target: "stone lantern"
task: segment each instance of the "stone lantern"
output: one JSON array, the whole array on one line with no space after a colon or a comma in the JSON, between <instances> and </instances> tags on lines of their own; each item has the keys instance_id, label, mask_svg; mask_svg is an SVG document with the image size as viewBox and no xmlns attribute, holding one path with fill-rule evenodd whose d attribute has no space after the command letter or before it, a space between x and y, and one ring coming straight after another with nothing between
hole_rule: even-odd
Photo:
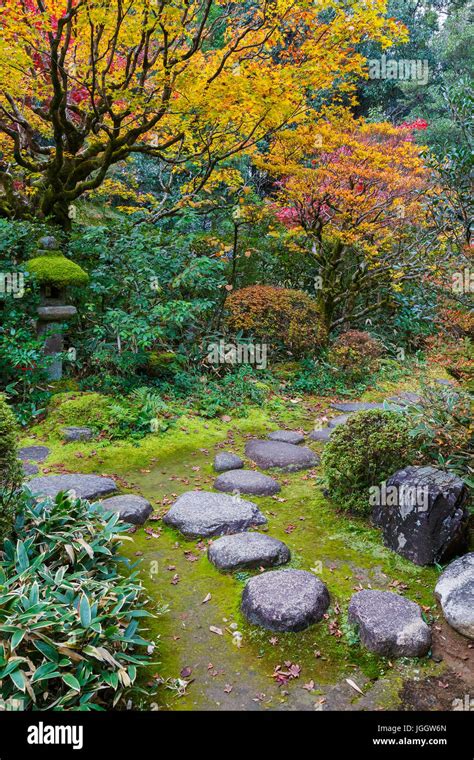
<instances>
[{"instance_id":1,"label":"stone lantern","mask_svg":"<svg viewBox=\"0 0 474 760\"><path fill-rule=\"evenodd\" d=\"M37 332L38 336L45 336L44 343L44 355L56 357L48 368L48 375L50 380L59 380L62 376L62 360L61 356L64 346L62 333L54 325L63 324L77 313L76 307L66 304L68 287L87 284L88 275L81 267L65 257L59 248L57 240L51 236L44 236L39 241L36 256L27 262L26 268L29 273L34 276L40 287L40 295L41 301L38 310Z\"/></svg>"}]
</instances>

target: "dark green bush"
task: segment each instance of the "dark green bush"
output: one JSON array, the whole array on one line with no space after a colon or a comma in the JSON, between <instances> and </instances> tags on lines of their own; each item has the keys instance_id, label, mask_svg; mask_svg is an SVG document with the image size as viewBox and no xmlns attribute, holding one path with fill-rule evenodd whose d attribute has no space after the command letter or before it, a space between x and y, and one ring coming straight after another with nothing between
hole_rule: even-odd
<instances>
[{"instance_id":1,"label":"dark green bush","mask_svg":"<svg viewBox=\"0 0 474 760\"><path fill-rule=\"evenodd\" d=\"M417 445L416 438L410 436L410 427L405 416L401 413L379 410L370 410L352 415L345 425L338 426L333 432L330 440L325 446L322 458L325 478L330 496L341 509L357 514L369 514L372 509L369 502L369 487L377 486L396 471L414 462L417 456Z\"/></svg>"},{"instance_id":2,"label":"dark green bush","mask_svg":"<svg viewBox=\"0 0 474 760\"><path fill-rule=\"evenodd\" d=\"M17 424L14 414L0 396L0 541L10 531L14 521L15 505L14 495L22 483L22 465L18 459L17 442Z\"/></svg>"},{"instance_id":3,"label":"dark green bush","mask_svg":"<svg viewBox=\"0 0 474 760\"><path fill-rule=\"evenodd\" d=\"M152 614L143 608L142 587L135 572L120 571L119 534L127 529L126 525L118 525L118 514L106 515L83 500L74 500L61 493L53 503L50 499L38 503L27 493L21 493L23 509L16 522L14 535L4 541L0 564L0 697L7 704L20 704L22 709L99 710L122 704L135 682L138 670L150 662L147 653L150 642L142 638L138 631L139 621Z\"/></svg>"}]
</instances>

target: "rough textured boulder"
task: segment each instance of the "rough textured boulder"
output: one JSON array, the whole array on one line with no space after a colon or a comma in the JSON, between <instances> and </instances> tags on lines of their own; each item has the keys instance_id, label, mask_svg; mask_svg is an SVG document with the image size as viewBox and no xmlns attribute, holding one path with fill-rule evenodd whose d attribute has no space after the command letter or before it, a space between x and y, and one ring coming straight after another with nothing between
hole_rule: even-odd
<instances>
[{"instance_id":1,"label":"rough textured boulder","mask_svg":"<svg viewBox=\"0 0 474 760\"><path fill-rule=\"evenodd\" d=\"M77 474L71 474L69 475L57 475L34 478L28 483L28 487L34 495L48 496L54 499L59 492L73 490L77 497L90 500L106 496L113 493L117 490L115 482L110 478L95 475Z\"/></svg>"},{"instance_id":2,"label":"rough textured boulder","mask_svg":"<svg viewBox=\"0 0 474 760\"><path fill-rule=\"evenodd\" d=\"M101 502L101 507L106 511L118 512L121 520L132 524L139 525L144 524L152 512L152 508L149 502L141 496L128 494L112 497Z\"/></svg>"},{"instance_id":3,"label":"rough textured boulder","mask_svg":"<svg viewBox=\"0 0 474 760\"><path fill-rule=\"evenodd\" d=\"M246 444L245 451L246 455L262 469L278 468L287 472L295 471L312 467L316 465L319 461L315 454L308 448L278 441L262 440L255 439L250 441Z\"/></svg>"},{"instance_id":4,"label":"rough textured boulder","mask_svg":"<svg viewBox=\"0 0 474 760\"><path fill-rule=\"evenodd\" d=\"M325 584L310 572L299 570L290 569L270 571L254 577L247 582L242 597L242 611L250 623L257 625L272 631L300 631L321 620L329 605L329 594Z\"/></svg>"},{"instance_id":5,"label":"rough textured boulder","mask_svg":"<svg viewBox=\"0 0 474 760\"><path fill-rule=\"evenodd\" d=\"M326 442L329 440L334 429L326 427L321 429L312 431L309 435L310 440Z\"/></svg>"},{"instance_id":6,"label":"rough textured boulder","mask_svg":"<svg viewBox=\"0 0 474 760\"><path fill-rule=\"evenodd\" d=\"M460 633L474 640L474 551L450 563L439 578L435 588L435 596L439 600L445 618L449 624Z\"/></svg>"},{"instance_id":7,"label":"rough textured boulder","mask_svg":"<svg viewBox=\"0 0 474 760\"><path fill-rule=\"evenodd\" d=\"M350 601L348 612L349 623L357 626L362 645L370 651L389 657L421 657L427 653L431 644L431 632L429 626L424 622L420 607L415 603L395 593L375 590L363 590L353 595Z\"/></svg>"},{"instance_id":8,"label":"rough textured boulder","mask_svg":"<svg viewBox=\"0 0 474 760\"><path fill-rule=\"evenodd\" d=\"M384 403L368 402L337 402L330 405L333 409L343 412L349 413L352 412L365 411L373 409L384 409Z\"/></svg>"},{"instance_id":9,"label":"rough textured boulder","mask_svg":"<svg viewBox=\"0 0 474 760\"><path fill-rule=\"evenodd\" d=\"M384 542L386 546L419 565L425 565L446 561L452 557L467 550L468 524L469 517L466 505L468 497L468 488L458 476L430 467L417 467L411 466L397 472L386 482L387 495L393 491L396 495L396 505L377 505L373 512L373 522L382 529Z\"/></svg>"},{"instance_id":10,"label":"rough textured boulder","mask_svg":"<svg viewBox=\"0 0 474 760\"><path fill-rule=\"evenodd\" d=\"M230 470L236 470L244 467L244 463L242 459L234 453L228 452L220 452L215 456L214 463L214 470L217 472L224 472Z\"/></svg>"},{"instance_id":11,"label":"rough textured boulder","mask_svg":"<svg viewBox=\"0 0 474 760\"><path fill-rule=\"evenodd\" d=\"M179 530L186 536L192 537L222 535L244 531L251 527L265 524L267 520L254 503L239 498L239 497L200 491L189 491L180 496L163 518L164 523Z\"/></svg>"},{"instance_id":12,"label":"rough textured boulder","mask_svg":"<svg viewBox=\"0 0 474 760\"><path fill-rule=\"evenodd\" d=\"M329 427L334 428L340 425L342 425L346 424L347 420L348 420L350 415L348 414L343 414L330 419L328 423Z\"/></svg>"},{"instance_id":13,"label":"rough textured boulder","mask_svg":"<svg viewBox=\"0 0 474 760\"><path fill-rule=\"evenodd\" d=\"M21 448L18 453L18 457L23 461L33 461L40 462L45 460L50 453L50 449L45 446L38 445L34 445Z\"/></svg>"},{"instance_id":14,"label":"rough textured boulder","mask_svg":"<svg viewBox=\"0 0 474 760\"><path fill-rule=\"evenodd\" d=\"M285 430L278 430L272 432L268 435L268 439L276 441L279 441L297 445L303 442L305 438L303 434L297 431Z\"/></svg>"},{"instance_id":15,"label":"rough textured boulder","mask_svg":"<svg viewBox=\"0 0 474 760\"><path fill-rule=\"evenodd\" d=\"M219 570L234 570L240 568L266 567L284 564L290 560L290 552L285 543L268 535L252 532L245 532L221 537L212 542L208 549L208 558Z\"/></svg>"},{"instance_id":16,"label":"rough textured boulder","mask_svg":"<svg viewBox=\"0 0 474 760\"><path fill-rule=\"evenodd\" d=\"M68 442L73 442L90 440L93 436L93 432L90 428L86 427L81 427L73 426L71 427L65 427L61 429L62 435L64 440Z\"/></svg>"},{"instance_id":17,"label":"rough textured boulder","mask_svg":"<svg viewBox=\"0 0 474 760\"><path fill-rule=\"evenodd\" d=\"M239 469L225 472L218 476L214 483L214 488L220 491L229 493L238 492L254 495L273 495L277 493L281 490L280 484L272 478L259 472Z\"/></svg>"}]
</instances>

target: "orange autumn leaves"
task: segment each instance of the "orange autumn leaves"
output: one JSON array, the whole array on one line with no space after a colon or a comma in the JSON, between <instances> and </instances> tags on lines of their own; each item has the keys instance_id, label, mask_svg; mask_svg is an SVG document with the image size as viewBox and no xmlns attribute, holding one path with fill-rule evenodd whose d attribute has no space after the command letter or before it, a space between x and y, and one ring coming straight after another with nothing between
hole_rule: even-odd
<instances>
[{"instance_id":1,"label":"orange autumn leaves","mask_svg":"<svg viewBox=\"0 0 474 760\"><path fill-rule=\"evenodd\" d=\"M367 254L376 256L382 247L393 244L395 236L423 219L423 194L429 187L429 177L422 160L420 147L413 140L413 130L408 127L395 127L387 123L369 123L353 118L349 112L339 109L312 125L304 124L295 129L282 132L275 140L269 155L258 163L278 179L277 204L277 216L287 227L304 232L314 239L327 238L337 240L347 246L356 245L362 246Z\"/></svg>"},{"instance_id":2,"label":"orange autumn leaves","mask_svg":"<svg viewBox=\"0 0 474 760\"><path fill-rule=\"evenodd\" d=\"M351 100L355 91L355 78L364 74L364 59L357 51L357 44L370 38L385 47L407 36L402 26L385 17L386 0L341 3L337 0L282 0L229 3L219 0L177 0L173 4L149 0L6 0L0 10L0 154L0 212L4 215L59 215L59 206L70 203L85 192L99 188L110 167L136 153L152 155L175 167L176 178L187 200L201 190L221 163L239 153L255 153L259 139L275 135L283 127L306 122L308 94L336 89Z\"/></svg>"}]
</instances>

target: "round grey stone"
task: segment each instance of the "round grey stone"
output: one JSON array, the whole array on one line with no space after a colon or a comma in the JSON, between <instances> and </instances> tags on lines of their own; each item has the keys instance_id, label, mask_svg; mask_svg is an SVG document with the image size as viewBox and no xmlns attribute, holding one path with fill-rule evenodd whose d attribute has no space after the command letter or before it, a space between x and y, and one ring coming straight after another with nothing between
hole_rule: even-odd
<instances>
[{"instance_id":1,"label":"round grey stone","mask_svg":"<svg viewBox=\"0 0 474 760\"><path fill-rule=\"evenodd\" d=\"M273 566L283 564L290 560L290 552L285 543L268 535L252 532L224 536L212 542L208 549L208 558L219 570L234 570L240 568L250 568L264 566Z\"/></svg>"},{"instance_id":2,"label":"round grey stone","mask_svg":"<svg viewBox=\"0 0 474 760\"><path fill-rule=\"evenodd\" d=\"M398 395L392 396L385 400L388 402L390 402L399 406L406 406L412 404L418 404L423 402L423 398L419 394L412 392L402 392Z\"/></svg>"},{"instance_id":3,"label":"round grey stone","mask_svg":"<svg viewBox=\"0 0 474 760\"><path fill-rule=\"evenodd\" d=\"M263 440L254 439L248 442L245 448L245 453L251 460L264 469L277 468L287 472L296 471L312 467L318 464L319 460L315 454L309 448L279 441Z\"/></svg>"},{"instance_id":4,"label":"round grey stone","mask_svg":"<svg viewBox=\"0 0 474 760\"><path fill-rule=\"evenodd\" d=\"M395 593L376 590L362 590L353 595L349 604L348 615L349 623L357 625L362 645L369 650L384 656L399 657L421 657L427 653L431 644L431 632L429 626L423 621L421 608L415 603Z\"/></svg>"},{"instance_id":5,"label":"round grey stone","mask_svg":"<svg viewBox=\"0 0 474 760\"><path fill-rule=\"evenodd\" d=\"M281 490L280 484L272 478L259 472L239 469L240 470L230 470L218 476L214 483L214 488L220 491L230 493L235 491L247 494L258 495L273 495L277 493Z\"/></svg>"},{"instance_id":6,"label":"round grey stone","mask_svg":"<svg viewBox=\"0 0 474 760\"><path fill-rule=\"evenodd\" d=\"M300 631L321 620L329 605L329 594L325 584L310 572L300 570L288 569L282 570L270 571L254 577L248 581L243 592L241 609L249 622L272 631Z\"/></svg>"},{"instance_id":7,"label":"round grey stone","mask_svg":"<svg viewBox=\"0 0 474 760\"><path fill-rule=\"evenodd\" d=\"M221 535L244 531L251 527L265 524L267 520L254 503L242 499L237 496L231 496L209 492L199 491L189 491L180 496L163 518L164 523L177 529L187 536L193 537Z\"/></svg>"},{"instance_id":8,"label":"round grey stone","mask_svg":"<svg viewBox=\"0 0 474 760\"><path fill-rule=\"evenodd\" d=\"M79 474L71 474L67 475L57 475L34 478L28 483L28 487L33 495L55 498L59 492L73 490L78 498L91 500L109 495L117 490L115 482L110 478L95 475Z\"/></svg>"},{"instance_id":9,"label":"round grey stone","mask_svg":"<svg viewBox=\"0 0 474 760\"><path fill-rule=\"evenodd\" d=\"M32 463L26 462L24 463L23 464L23 471L25 475L25 476L29 476L36 475L39 471L39 469L37 465Z\"/></svg>"},{"instance_id":10,"label":"round grey stone","mask_svg":"<svg viewBox=\"0 0 474 760\"><path fill-rule=\"evenodd\" d=\"M321 429L312 431L309 435L310 440L326 442L330 439L333 429L327 427Z\"/></svg>"},{"instance_id":11,"label":"round grey stone","mask_svg":"<svg viewBox=\"0 0 474 760\"><path fill-rule=\"evenodd\" d=\"M373 409L384 409L384 403L368 402L337 402L330 405L333 409L343 412L352 412L365 411Z\"/></svg>"},{"instance_id":12,"label":"round grey stone","mask_svg":"<svg viewBox=\"0 0 474 760\"><path fill-rule=\"evenodd\" d=\"M61 429L62 434L65 441L69 442L86 441L91 439L93 435L93 431L88 427L82 427L73 426L69 427L65 427Z\"/></svg>"},{"instance_id":13,"label":"round grey stone","mask_svg":"<svg viewBox=\"0 0 474 760\"><path fill-rule=\"evenodd\" d=\"M329 427L334 428L340 425L342 425L346 424L347 420L348 420L350 415L348 414L343 414L345 415L340 415L333 418L328 422Z\"/></svg>"},{"instance_id":14,"label":"round grey stone","mask_svg":"<svg viewBox=\"0 0 474 760\"><path fill-rule=\"evenodd\" d=\"M439 600L445 618L451 627L470 639L474 639L474 551L450 563L440 576L435 588L435 596Z\"/></svg>"},{"instance_id":15,"label":"round grey stone","mask_svg":"<svg viewBox=\"0 0 474 760\"><path fill-rule=\"evenodd\" d=\"M220 452L215 456L214 463L214 470L217 472L224 472L228 470L235 470L244 467L244 463L242 459L235 454L230 452Z\"/></svg>"},{"instance_id":16,"label":"round grey stone","mask_svg":"<svg viewBox=\"0 0 474 760\"><path fill-rule=\"evenodd\" d=\"M105 500L101 503L101 507L106 511L118 512L122 520L131 524L140 525L146 522L153 510L149 502L142 497L137 495L126 494L113 497Z\"/></svg>"},{"instance_id":17,"label":"round grey stone","mask_svg":"<svg viewBox=\"0 0 474 760\"><path fill-rule=\"evenodd\" d=\"M434 382L440 385L446 386L455 387L456 385L453 381L441 378L435 378Z\"/></svg>"},{"instance_id":18,"label":"round grey stone","mask_svg":"<svg viewBox=\"0 0 474 760\"><path fill-rule=\"evenodd\" d=\"M45 446L37 445L39 446L34 445L21 448L18 453L18 457L23 461L33 461L40 462L46 459L46 458L50 453L50 449Z\"/></svg>"},{"instance_id":19,"label":"round grey stone","mask_svg":"<svg viewBox=\"0 0 474 760\"><path fill-rule=\"evenodd\" d=\"M77 310L74 306L68 305L60 305L56 306L49 306L39 307L37 311L40 322L58 322L70 319L77 314Z\"/></svg>"},{"instance_id":20,"label":"round grey stone","mask_svg":"<svg viewBox=\"0 0 474 760\"><path fill-rule=\"evenodd\" d=\"M48 235L40 238L38 242L38 247L43 250L49 251L54 250L59 250L60 246L58 240L53 236Z\"/></svg>"},{"instance_id":21,"label":"round grey stone","mask_svg":"<svg viewBox=\"0 0 474 760\"><path fill-rule=\"evenodd\" d=\"M297 445L305 441L305 436L299 432L287 430L278 430L270 433L267 437L271 440L279 441Z\"/></svg>"}]
</instances>

